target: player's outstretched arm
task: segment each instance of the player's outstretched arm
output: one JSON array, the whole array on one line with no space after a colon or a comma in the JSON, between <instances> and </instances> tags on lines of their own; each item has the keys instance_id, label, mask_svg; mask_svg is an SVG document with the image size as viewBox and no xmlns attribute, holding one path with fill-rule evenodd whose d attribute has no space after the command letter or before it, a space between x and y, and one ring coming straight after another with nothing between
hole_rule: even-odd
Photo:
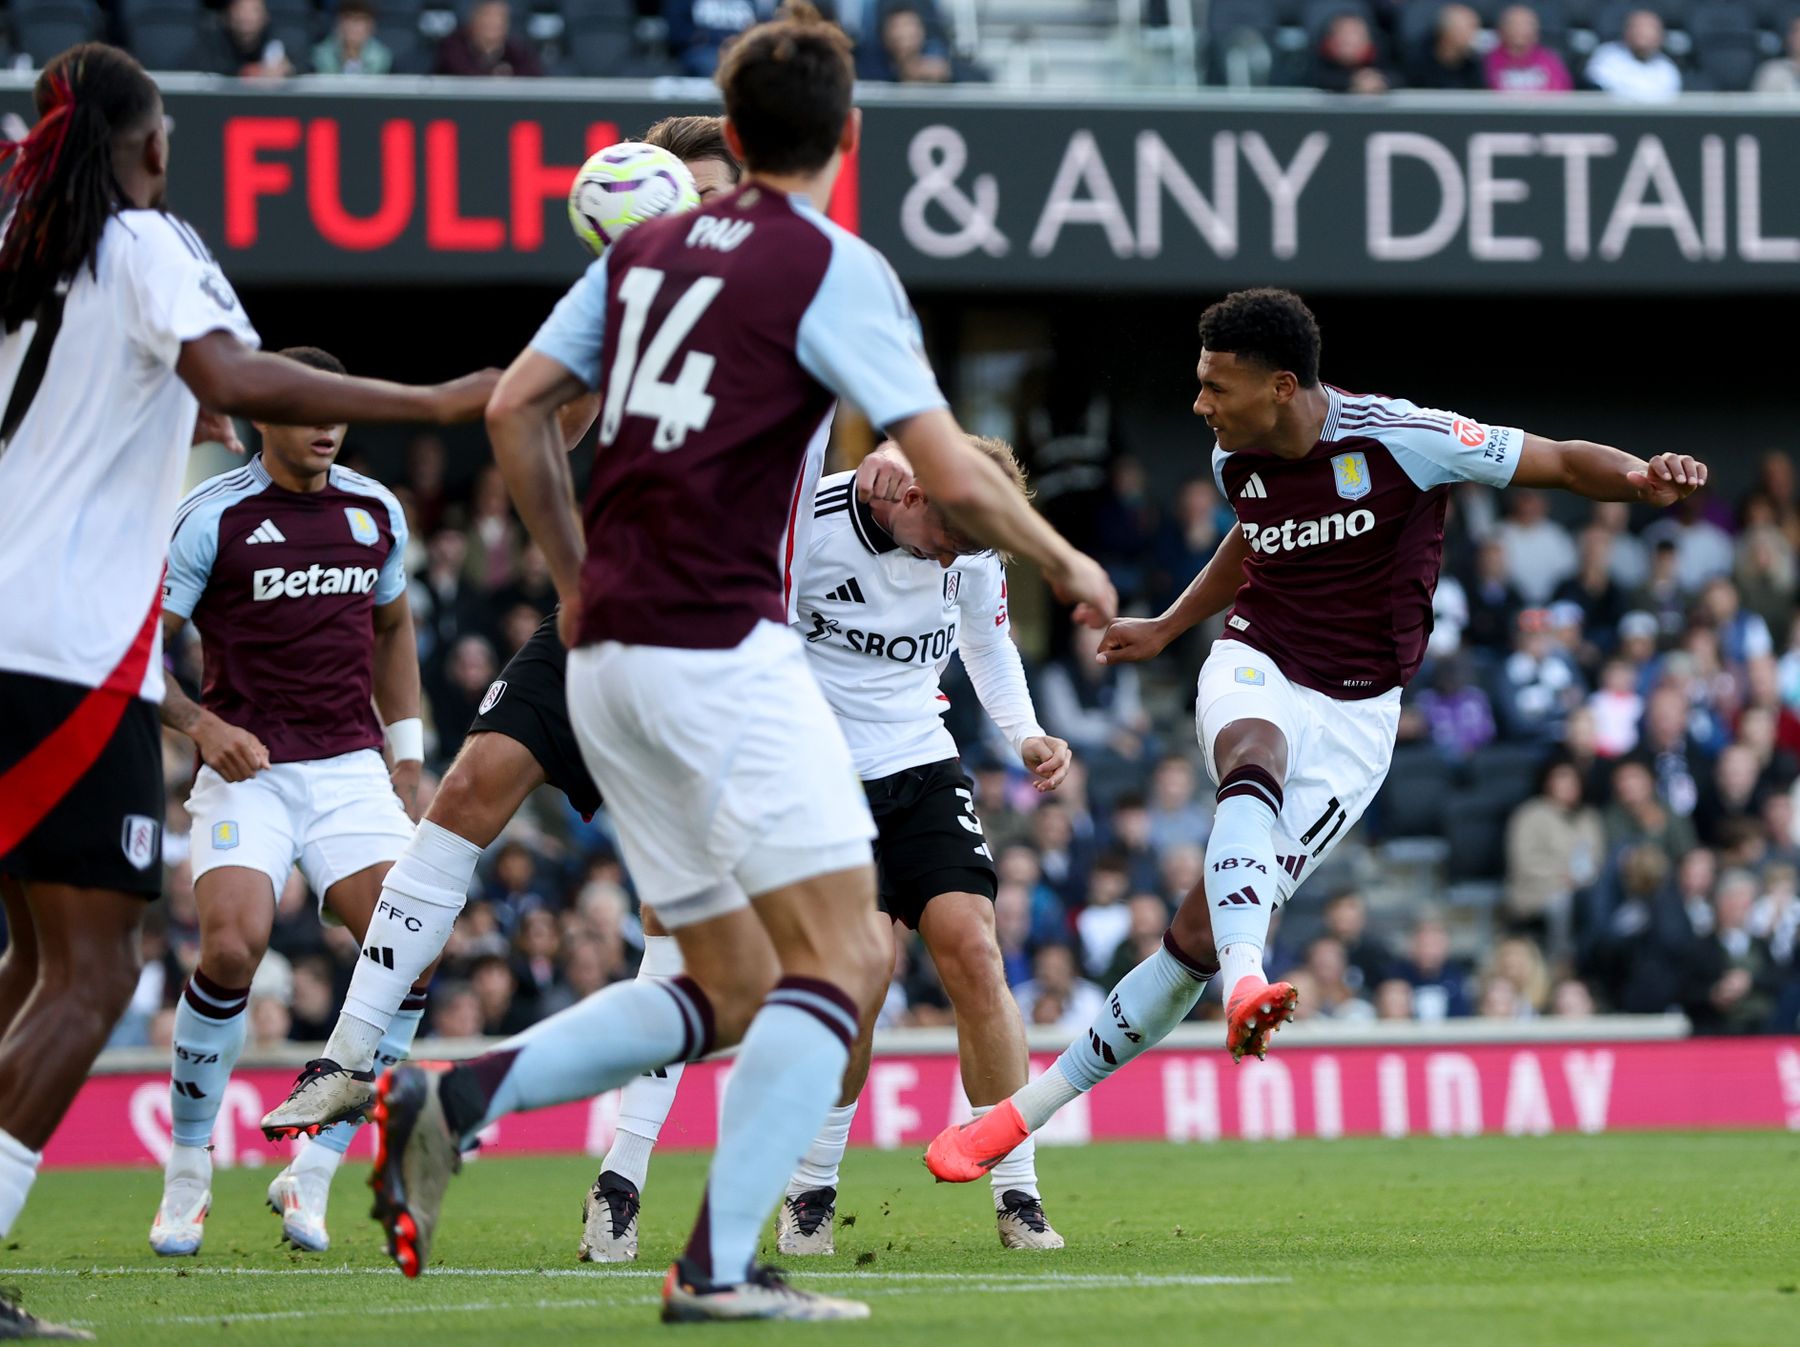
<instances>
[{"instance_id":1,"label":"player's outstretched arm","mask_svg":"<svg viewBox=\"0 0 1800 1347\"><path fill-rule=\"evenodd\" d=\"M422 765L421 685L415 629L408 599L403 592L397 599L374 608L373 696L382 721L387 728L393 762L390 781L410 816L414 815Z\"/></svg>"},{"instance_id":2,"label":"player's outstretched arm","mask_svg":"<svg viewBox=\"0 0 1800 1347\"><path fill-rule=\"evenodd\" d=\"M968 444L967 437L948 412L940 408L916 414L888 429L913 467L919 486L959 532L981 544L1037 561L1058 599L1075 606L1077 620L1094 626L1110 622L1117 613L1117 595L1103 568L1075 548L1033 510L1000 468Z\"/></svg>"},{"instance_id":3,"label":"player's outstretched arm","mask_svg":"<svg viewBox=\"0 0 1800 1347\"><path fill-rule=\"evenodd\" d=\"M496 460L527 529L543 551L563 606L559 621L565 644L572 640L578 616L580 571L586 549L574 506L574 489L559 414L562 407L590 391L559 361L528 347L504 373L487 408L487 425Z\"/></svg>"},{"instance_id":4,"label":"player's outstretched arm","mask_svg":"<svg viewBox=\"0 0 1800 1347\"><path fill-rule=\"evenodd\" d=\"M163 724L189 737L195 744L204 763L229 782L243 781L270 765L267 749L253 733L225 722L190 699L173 676L165 679L165 692L159 715ZM185 624L185 618L166 612L162 618L165 646L173 641Z\"/></svg>"},{"instance_id":5,"label":"player's outstretched arm","mask_svg":"<svg viewBox=\"0 0 1800 1347\"><path fill-rule=\"evenodd\" d=\"M1124 618L1111 623L1102 638L1096 658L1101 664L1141 662L1159 655L1169 643L1199 623L1228 608L1243 582L1243 566L1250 549L1243 535L1235 527L1226 534L1214 554L1176 601L1159 617L1142 619Z\"/></svg>"},{"instance_id":6,"label":"player's outstretched arm","mask_svg":"<svg viewBox=\"0 0 1800 1347\"><path fill-rule=\"evenodd\" d=\"M320 371L280 356L255 350L227 331L217 330L184 343L175 370L203 405L211 411L283 424L383 423L406 422L449 424L479 420L500 372L486 369L440 385L414 386Z\"/></svg>"},{"instance_id":7,"label":"player's outstretched arm","mask_svg":"<svg viewBox=\"0 0 1800 1347\"><path fill-rule=\"evenodd\" d=\"M1516 487L1561 489L1595 500L1633 502L1665 507L1693 493L1706 483L1708 472L1706 465L1689 455L1664 452L1647 461L1610 446L1581 440L1555 441L1527 433L1511 485Z\"/></svg>"}]
</instances>

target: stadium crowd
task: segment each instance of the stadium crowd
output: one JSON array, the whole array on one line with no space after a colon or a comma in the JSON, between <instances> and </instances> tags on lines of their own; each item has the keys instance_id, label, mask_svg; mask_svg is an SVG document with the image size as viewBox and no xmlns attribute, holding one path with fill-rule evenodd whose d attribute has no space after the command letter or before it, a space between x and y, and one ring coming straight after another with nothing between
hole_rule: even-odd
<instances>
[{"instance_id":1,"label":"stadium crowd","mask_svg":"<svg viewBox=\"0 0 1800 1347\"><path fill-rule=\"evenodd\" d=\"M1301 987L1301 1015L1350 1020L1683 1011L1705 1032L1793 1031L1800 1027L1800 795L1800 625L1795 608L1800 493L1788 456L1768 454L1754 488L1733 504L1710 492L1664 518L1635 520L1625 506L1597 505L1586 518L1552 518L1546 497L1463 485L1453 501L1430 657L1408 693L1393 773L1360 832L1276 920L1271 968ZM1078 769L1053 797L1033 792L952 662L948 721L964 749L1001 877L996 916L1009 980L1030 1022L1078 1032L1106 988L1155 947L1176 901L1200 878L1212 796L1191 737L1192 681L1217 622L1147 666L1099 666L1091 658L1097 632L1042 631L1049 658L1027 662L1042 723L1075 746ZM545 788L490 850L433 986L427 1029L440 1037L510 1033L635 970L642 943L635 902L604 812L586 821ZM393 483L413 523L409 565L431 736L422 808L493 678L554 602L551 584L491 465L457 482L434 435L415 439ZM1128 611L1158 611L1209 556L1232 519L1210 478L1191 479L1165 498L1128 457L1090 497L1047 504L1110 569ZM263 1043L324 1037L358 952L344 931L323 926L297 873L282 896L274 946L252 993L252 1034ZM182 803L195 766L190 745L168 737L167 894L148 926L147 970L117 1043L166 1043L172 1003L199 950ZM883 1016L885 1025L948 1024L949 1006L922 949L906 941ZM190 638L168 654L173 673L194 688L199 644ZM1406 873L1419 836L1436 841L1422 880ZM1213 992L1197 1014L1219 1013Z\"/></svg>"},{"instance_id":2,"label":"stadium crowd","mask_svg":"<svg viewBox=\"0 0 1800 1347\"><path fill-rule=\"evenodd\" d=\"M1693 91L1800 92L1800 5L1786 0L1208 0L1194 7L1199 73L1205 82L1235 82L1226 71L1239 55L1260 73L1252 82L1364 94L1413 89L1550 94L1585 88L1650 103ZM9 0L0 55L26 67L81 37L101 36L134 50L151 69L204 72L253 80L281 80L300 74L362 75L711 77L722 49L740 32L772 15L778 0L224 0ZM819 5L856 39L858 76L865 81L933 84L990 78L958 47L1032 40L1035 15L985 3L962 14L963 28L954 31L939 0L822 0ZM1167 8L1151 7L1145 25L1172 24Z\"/></svg>"}]
</instances>

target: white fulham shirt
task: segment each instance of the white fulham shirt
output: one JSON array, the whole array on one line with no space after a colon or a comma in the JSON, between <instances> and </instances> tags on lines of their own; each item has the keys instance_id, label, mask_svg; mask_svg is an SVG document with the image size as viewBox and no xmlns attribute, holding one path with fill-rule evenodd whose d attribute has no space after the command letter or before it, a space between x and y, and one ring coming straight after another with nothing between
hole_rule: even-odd
<instances>
[{"instance_id":1,"label":"white fulham shirt","mask_svg":"<svg viewBox=\"0 0 1800 1347\"><path fill-rule=\"evenodd\" d=\"M823 478L816 493L812 534L803 560L795 568L795 629L806 640L812 671L839 721L860 775L865 781L957 756L957 745L940 718L948 704L938 679L953 650L959 652L981 703L1017 751L1026 739L1045 734L1037 721L1007 612L1005 570L991 552L962 558L948 570L897 545L855 495L853 472Z\"/></svg>"},{"instance_id":2,"label":"white fulham shirt","mask_svg":"<svg viewBox=\"0 0 1800 1347\"><path fill-rule=\"evenodd\" d=\"M195 428L199 404L174 370L183 343L222 328L252 346L259 342L237 296L193 230L171 214L129 209L108 221L99 246L97 275L84 266L40 320L29 321L0 341L0 406L11 432L0 448L0 668L92 688L125 681L149 644L148 661L127 689L152 702L163 696L158 613L170 526Z\"/></svg>"}]
</instances>

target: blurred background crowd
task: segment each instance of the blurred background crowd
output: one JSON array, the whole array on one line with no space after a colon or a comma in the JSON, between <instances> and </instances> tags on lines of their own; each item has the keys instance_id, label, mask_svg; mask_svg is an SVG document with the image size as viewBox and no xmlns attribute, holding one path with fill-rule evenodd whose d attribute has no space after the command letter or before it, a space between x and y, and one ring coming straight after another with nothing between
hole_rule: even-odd
<instances>
[{"instance_id":1,"label":"blurred background crowd","mask_svg":"<svg viewBox=\"0 0 1800 1347\"><path fill-rule=\"evenodd\" d=\"M1302 87L1355 95L1417 88L1543 95L1587 88L1650 104L1693 92L1745 91L1790 96L1800 90L1800 3L1791 0L1203 0L816 0L856 41L858 73L866 81L919 85L992 80L1013 87ZM133 50L149 68L267 81L314 73L374 77L422 73L464 77L711 77L722 49L740 32L775 13L774 0L264 0L7 0L0 8L0 57L27 69L74 42L100 36Z\"/></svg>"},{"instance_id":2,"label":"blurred background crowd","mask_svg":"<svg viewBox=\"0 0 1800 1347\"><path fill-rule=\"evenodd\" d=\"M1454 494L1429 659L1408 692L1392 775L1360 826L1276 919L1270 967L1300 986L1303 1018L1423 1020L1684 1011L1702 1033L1800 1030L1800 813L1800 625L1794 612L1800 499L1790 458L1771 452L1738 500L1708 490L1667 515L1467 485ZM1033 791L953 662L945 677L949 724L963 746L1001 877L996 918L1009 980L1029 1022L1078 1032L1111 984L1154 948L1176 903L1200 879L1213 798L1191 729L1194 679L1216 621L1145 666L1099 666L1091 656L1099 635L1027 616L1020 634L1042 723L1074 746L1078 769L1054 796ZM633 892L605 812L585 821L549 789L538 792L487 855L432 990L427 1032L442 1037L511 1033L636 970L642 940ZM554 603L553 590L491 464L472 469L426 434L387 478L412 520L409 562L429 727L423 806L489 684ZM1210 556L1233 518L1208 476L1157 494L1135 460L1116 457L1089 490L1044 498L1045 510L1110 568L1128 612L1159 612ZM260 1044L325 1037L354 963L355 942L322 922L297 873L282 894L273 950L252 990L252 1035ZM168 737L167 892L147 929L147 972L115 1042L166 1044L174 998L199 949L182 802L195 765L190 744ZM903 940L882 1025L948 1024L950 1009L923 949ZM199 649L191 637L169 652L172 672L193 690ZM1030 576L1014 575L1015 611L1032 611ZM1216 991L1195 1012L1217 1016Z\"/></svg>"}]
</instances>

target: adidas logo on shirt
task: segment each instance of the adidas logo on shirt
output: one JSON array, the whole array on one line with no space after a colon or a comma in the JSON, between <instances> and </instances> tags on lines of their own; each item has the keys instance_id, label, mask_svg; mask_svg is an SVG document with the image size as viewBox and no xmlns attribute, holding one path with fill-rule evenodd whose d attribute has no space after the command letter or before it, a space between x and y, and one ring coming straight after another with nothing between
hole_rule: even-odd
<instances>
[{"instance_id":1,"label":"adidas logo on shirt","mask_svg":"<svg viewBox=\"0 0 1800 1347\"><path fill-rule=\"evenodd\" d=\"M851 577L835 589L829 592L826 597L831 600L861 604L865 604L866 600L856 577Z\"/></svg>"},{"instance_id":2,"label":"adidas logo on shirt","mask_svg":"<svg viewBox=\"0 0 1800 1347\"><path fill-rule=\"evenodd\" d=\"M1239 495L1239 499L1267 499L1266 489L1258 473L1252 473Z\"/></svg>"},{"instance_id":3,"label":"adidas logo on shirt","mask_svg":"<svg viewBox=\"0 0 1800 1347\"><path fill-rule=\"evenodd\" d=\"M270 543L281 543L287 541L282 533L272 521L265 518L262 522L246 539L247 544Z\"/></svg>"}]
</instances>

